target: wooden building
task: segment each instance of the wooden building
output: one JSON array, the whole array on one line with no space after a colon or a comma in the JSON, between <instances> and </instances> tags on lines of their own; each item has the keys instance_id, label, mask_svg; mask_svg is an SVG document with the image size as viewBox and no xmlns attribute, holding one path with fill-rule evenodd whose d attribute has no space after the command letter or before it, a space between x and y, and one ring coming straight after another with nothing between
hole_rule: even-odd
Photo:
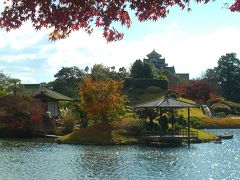
<instances>
[{"instance_id":1,"label":"wooden building","mask_svg":"<svg viewBox=\"0 0 240 180\"><path fill-rule=\"evenodd\" d=\"M190 108L199 108L199 105L186 102L166 96L149 102L134 106L135 109L144 109L145 111L148 109L155 109L159 110L160 115L160 119L162 118L163 110L164 109L168 109L171 113L171 118L170 122L172 123L172 128L170 132L154 132L150 131L145 134L143 138L148 142L162 142L162 141L166 143L171 142L181 142L181 144L183 140L187 140L187 143L189 147L191 139L198 139L198 133L194 131L190 131ZM177 131L173 129L174 125L174 109L178 109L179 108L185 108L188 110L187 125L187 130L177 130Z\"/></svg>"},{"instance_id":2,"label":"wooden building","mask_svg":"<svg viewBox=\"0 0 240 180\"><path fill-rule=\"evenodd\" d=\"M23 90L21 93L32 96L34 98L40 99L46 106L46 111L51 113L51 116L54 117L58 117L59 113L59 101L72 101L73 99L57 92L53 91L41 86L41 84L23 84Z\"/></svg>"}]
</instances>

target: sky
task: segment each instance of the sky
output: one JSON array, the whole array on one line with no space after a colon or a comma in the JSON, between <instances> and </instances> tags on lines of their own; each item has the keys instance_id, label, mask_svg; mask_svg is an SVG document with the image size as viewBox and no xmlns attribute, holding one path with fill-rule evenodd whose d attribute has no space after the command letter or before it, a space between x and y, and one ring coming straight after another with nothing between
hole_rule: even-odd
<instances>
[{"instance_id":1,"label":"sky","mask_svg":"<svg viewBox=\"0 0 240 180\"><path fill-rule=\"evenodd\" d=\"M145 58L154 49L165 58L169 66L174 66L177 73L190 73L190 78L197 78L201 76L207 68L215 67L219 58L227 53L236 52L239 58L240 50L239 46L240 38L240 13L234 13L224 7L224 2L233 2L228 0L219 0L205 5L193 3L191 7L193 11L181 10L178 7L170 9L170 13L167 17L156 22L151 21L140 23L132 16L132 24L130 29L119 28L125 33L124 39L117 42L107 43L103 37L101 29L96 28L90 36L83 31L74 32L68 38L54 42L48 41L49 30L35 31L29 22L25 23L20 29L7 32L0 30L0 71L12 77L21 79L23 83L37 83L53 81L54 75L63 67L69 67L76 66L83 69L87 66L91 67L92 65L101 63L107 66L115 66L117 69L123 66L129 69L131 65L135 60Z\"/></svg>"}]
</instances>

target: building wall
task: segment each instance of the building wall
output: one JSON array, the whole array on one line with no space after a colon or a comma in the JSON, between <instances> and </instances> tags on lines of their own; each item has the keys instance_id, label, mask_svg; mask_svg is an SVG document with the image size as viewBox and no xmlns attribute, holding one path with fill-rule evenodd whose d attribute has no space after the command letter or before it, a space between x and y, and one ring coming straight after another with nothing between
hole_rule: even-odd
<instances>
[{"instance_id":1,"label":"building wall","mask_svg":"<svg viewBox=\"0 0 240 180\"><path fill-rule=\"evenodd\" d=\"M189 80L189 73L177 73L176 75L180 78L184 80Z\"/></svg>"},{"instance_id":2,"label":"building wall","mask_svg":"<svg viewBox=\"0 0 240 180\"><path fill-rule=\"evenodd\" d=\"M48 112L52 113L51 114L51 116L58 116L58 103L56 102L47 102L48 104Z\"/></svg>"}]
</instances>

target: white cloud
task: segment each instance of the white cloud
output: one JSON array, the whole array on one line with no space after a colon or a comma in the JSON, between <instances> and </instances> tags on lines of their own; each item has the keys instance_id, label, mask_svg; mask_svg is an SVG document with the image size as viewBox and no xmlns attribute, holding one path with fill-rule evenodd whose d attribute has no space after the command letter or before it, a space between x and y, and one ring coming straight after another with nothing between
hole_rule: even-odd
<instances>
[{"instance_id":1,"label":"white cloud","mask_svg":"<svg viewBox=\"0 0 240 180\"><path fill-rule=\"evenodd\" d=\"M36 46L42 40L47 40L47 37L49 30L43 29L40 31L36 32L33 28L31 24L32 23L26 22L21 28L14 30L9 31L11 32L1 31L0 38L1 39L0 44L0 48L6 47L7 46L15 50L19 50L18 51L28 48Z\"/></svg>"},{"instance_id":2,"label":"white cloud","mask_svg":"<svg viewBox=\"0 0 240 180\"><path fill-rule=\"evenodd\" d=\"M34 67L34 70L41 72L44 71L45 79L39 80L39 72L38 76L30 69L20 69L19 73L13 72L25 82L48 81L53 79L53 75L62 67L71 66L78 66L82 68L87 66L91 66L96 63L102 63L108 66L114 66L118 68L123 66L128 67L137 59L142 59L154 49L164 56L169 66L174 65L177 72L183 73L188 71L192 77L199 76L206 68L210 68L216 66L218 58L228 52L235 52L240 54L239 46L240 38L240 30L234 27L224 27L208 33L194 35L187 32L175 22L165 26L161 32L149 34L136 40L127 40L127 38L117 42L109 43L102 37L102 32L97 30L90 36L82 31L71 34L69 38L53 42L46 42L48 31L44 30L39 32L34 31L29 24L24 25L21 29L8 33L1 33L0 51L3 46L10 46L13 50L12 54L3 54L0 58L1 63L6 62L10 65L15 65L22 60L29 60L29 65L23 65L30 68L35 58L37 62L42 64L38 67ZM27 71L29 77L21 76L21 72ZM37 48L31 52L27 52L29 47L34 49L35 46ZM2 63L2 67L6 66Z\"/></svg>"},{"instance_id":3,"label":"white cloud","mask_svg":"<svg viewBox=\"0 0 240 180\"><path fill-rule=\"evenodd\" d=\"M15 61L28 60L35 60L37 58L36 54L21 54L11 55L7 54L9 55L3 55L0 60L1 61L8 62L6 63L11 63Z\"/></svg>"}]
</instances>

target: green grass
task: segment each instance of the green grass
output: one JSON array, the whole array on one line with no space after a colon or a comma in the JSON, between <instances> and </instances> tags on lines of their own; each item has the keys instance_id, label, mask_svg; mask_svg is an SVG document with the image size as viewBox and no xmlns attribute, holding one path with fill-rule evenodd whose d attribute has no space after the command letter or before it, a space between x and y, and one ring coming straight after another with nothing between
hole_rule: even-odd
<instances>
[{"instance_id":1,"label":"green grass","mask_svg":"<svg viewBox=\"0 0 240 180\"><path fill-rule=\"evenodd\" d=\"M200 118L206 117L208 117L204 115L202 110L200 109L202 108L191 108L190 111L190 116L192 116ZM188 115L188 110L185 108L181 109L179 109L178 112L179 115L183 115L186 119ZM193 101L188 99L183 98L179 98L179 100L193 104L195 104L197 103Z\"/></svg>"},{"instance_id":2,"label":"green grass","mask_svg":"<svg viewBox=\"0 0 240 180\"><path fill-rule=\"evenodd\" d=\"M218 139L216 135L211 133L209 133L205 131L197 129L191 128L191 130L199 132L198 133L198 138L200 139L204 142L210 141Z\"/></svg>"},{"instance_id":3,"label":"green grass","mask_svg":"<svg viewBox=\"0 0 240 180\"><path fill-rule=\"evenodd\" d=\"M109 145L122 144L137 144L139 143L138 138L138 134L133 134L128 132L136 132L136 130L141 128L140 125L141 125L140 120L135 120L132 118L125 118L125 119L117 121L115 121L107 123L102 123L90 126L90 127L77 130L71 133L60 138L60 141L63 143L87 144ZM191 130L198 131L199 138L205 142L217 139L216 135L209 133L205 132L205 131L192 128L191 129Z\"/></svg>"},{"instance_id":4,"label":"green grass","mask_svg":"<svg viewBox=\"0 0 240 180\"><path fill-rule=\"evenodd\" d=\"M132 105L135 105L147 102L153 100L160 98L163 96L164 96L164 91L154 92L149 92L149 90L147 89L134 89L130 92L126 92L127 95Z\"/></svg>"},{"instance_id":5,"label":"green grass","mask_svg":"<svg viewBox=\"0 0 240 180\"><path fill-rule=\"evenodd\" d=\"M203 128L217 129L232 128L240 128L240 117L234 117L218 118L212 118L206 117L208 118L203 118L201 119L203 123Z\"/></svg>"},{"instance_id":6,"label":"green grass","mask_svg":"<svg viewBox=\"0 0 240 180\"><path fill-rule=\"evenodd\" d=\"M133 125L139 123L135 120L131 118L127 118L122 120L105 123L96 124L89 127L80 129L73 132L60 138L60 140L64 143L68 143L89 144L102 144L100 145L109 144L132 144L137 142L137 136L128 133Z\"/></svg>"}]
</instances>

